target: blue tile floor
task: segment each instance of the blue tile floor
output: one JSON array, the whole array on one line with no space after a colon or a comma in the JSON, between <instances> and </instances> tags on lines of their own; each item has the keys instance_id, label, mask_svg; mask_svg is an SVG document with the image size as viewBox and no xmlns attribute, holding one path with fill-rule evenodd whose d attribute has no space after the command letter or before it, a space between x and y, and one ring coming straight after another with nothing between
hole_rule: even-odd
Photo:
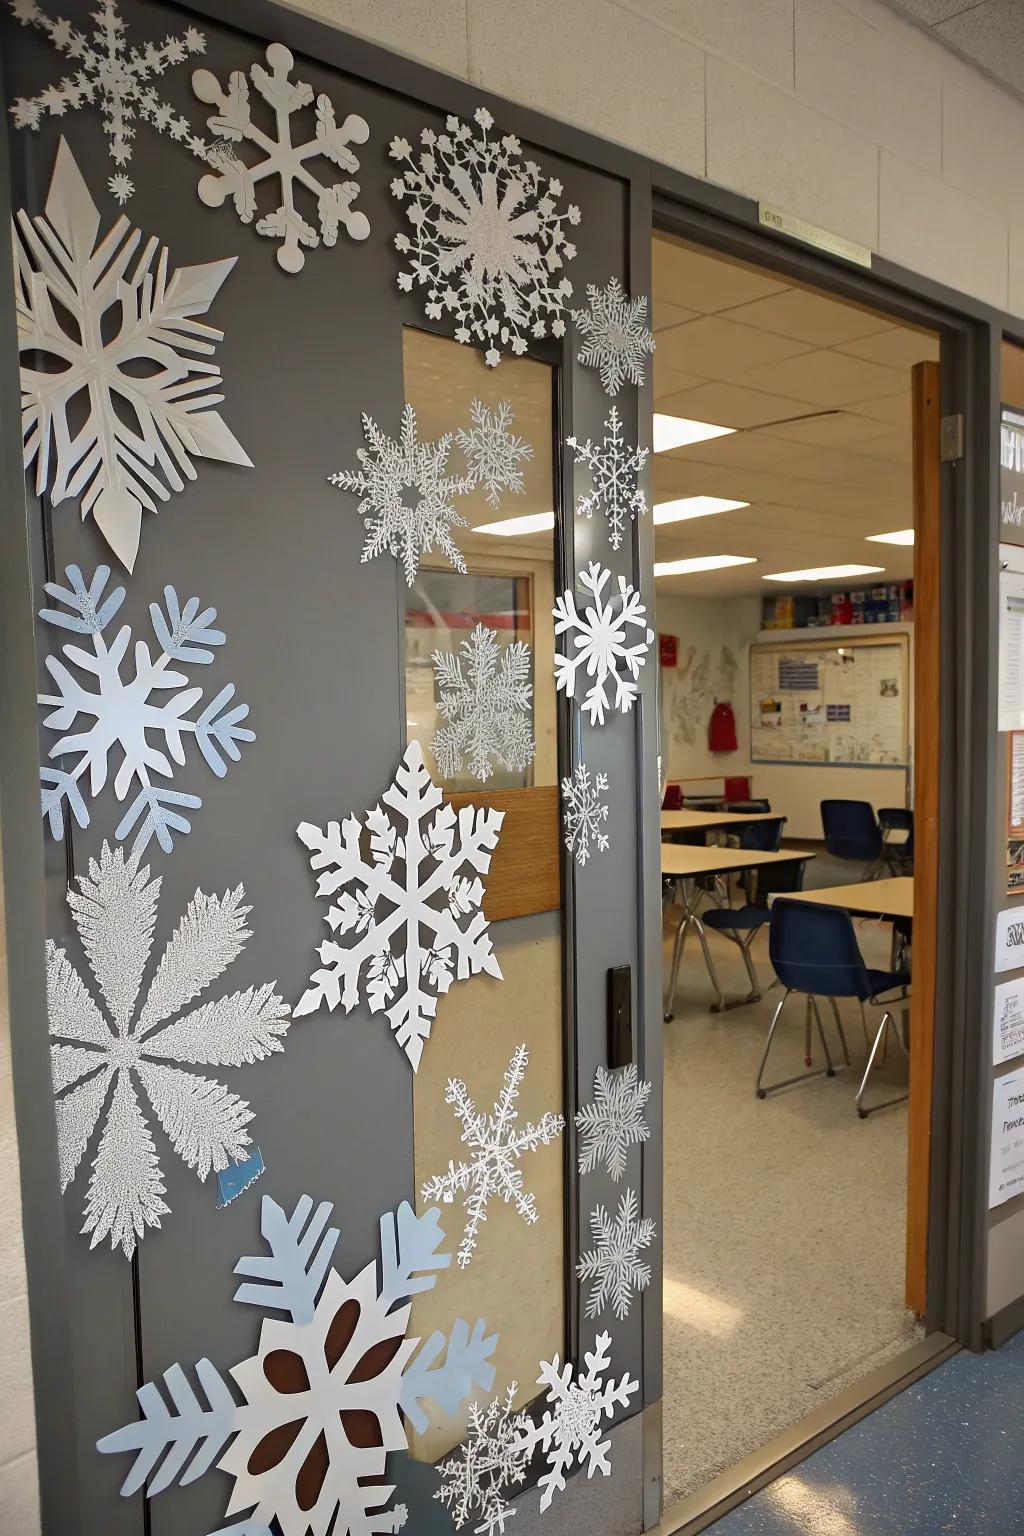
<instances>
[{"instance_id":1,"label":"blue tile floor","mask_svg":"<svg viewBox=\"0 0 1024 1536\"><path fill-rule=\"evenodd\" d=\"M977 1356L962 1352L899 1395L710 1528L714 1536L982 1536L1024 1536L1024 1332L998 1352Z\"/></svg>"}]
</instances>

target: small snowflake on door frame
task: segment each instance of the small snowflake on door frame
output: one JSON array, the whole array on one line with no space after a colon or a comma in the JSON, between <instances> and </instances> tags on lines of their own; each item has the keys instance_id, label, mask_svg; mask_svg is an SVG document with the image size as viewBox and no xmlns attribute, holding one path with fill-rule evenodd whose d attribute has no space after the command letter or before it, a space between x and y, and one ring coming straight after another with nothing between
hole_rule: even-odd
<instances>
[{"instance_id":1,"label":"small snowflake on door frame","mask_svg":"<svg viewBox=\"0 0 1024 1536\"><path fill-rule=\"evenodd\" d=\"M594 284L587 284L588 308L571 310L572 319L585 344L577 359L582 365L599 369L604 390L610 396L617 395L626 382L639 389L645 382L645 358L655 351L655 338L647 323L648 301L646 295L629 300L618 278L613 275L604 289Z\"/></svg>"},{"instance_id":2,"label":"small snowflake on door frame","mask_svg":"<svg viewBox=\"0 0 1024 1536\"><path fill-rule=\"evenodd\" d=\"M576 465L586 465L590 472L592 489L577 496L576 514L590 519L595 510L604 511L611 548L618 551L626 532L627 524L647 512L646 495L637 481L647 462L648 450L623 442L621 420L614 404L605 422L605 439L596 443L590 439L582 444L574 435L566 438L566 445L573 450Z\"/></svg>"},{"instance_id":3,"label":"small snowflake on door frame","mask_svg":"<svg viewBox=\"0 0 1024 1536\"><path fill-rule=\"evenodd\" d=\"M638 677L654 638L640 595L622 574L617 577L618 596L605 596L605 589L612 578L612 572L593 560L578 578L578 583L594 600L580 612L572 588L556 599L554 610L556 636L569 635L572 649L569 654L555 653L556 688L574 699L581 670L590 681L580 707L593 724L603 724L608 708L629 712L639 694ZM608 686L614 686L614 698L609 699Z\"/></svg>"},{"instance_id":4,"label":"small snowflake on door frame","mask_svg":"<svg viewBox=\"0 0 1024 1536\"><path fill-rule=\"evenodd\" d=\"M562 813L565 846L581 868L585 866L592 852L605 852L609 845L609 837L604 828L609 816L609 806L601 797L608 792L609 782L607 773L599 772L592 776L588 767L580 762L575 768L572 775L561 780Z\"/></svg>"}]
</instances>

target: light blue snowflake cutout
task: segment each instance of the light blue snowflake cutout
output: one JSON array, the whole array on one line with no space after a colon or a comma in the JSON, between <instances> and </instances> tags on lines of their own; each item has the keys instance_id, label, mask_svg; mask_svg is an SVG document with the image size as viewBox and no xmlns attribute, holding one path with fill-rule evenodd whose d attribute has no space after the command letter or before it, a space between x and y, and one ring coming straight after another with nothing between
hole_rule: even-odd
<instances>
[{"instance_id":1,"label":"light blue snowflake cutout","mask_svg":"<svg viewBox=\"0 0 1024 1536\"><path fill-rule=\"evenodd\" d=\"M325 1536L330 1529L356 1536L380 1536L400 1530L408 1517L404 1505L387 1508L396 1489L383 1481L389 1453L408 1449L406 1418L420 1431L428 1426L427 1400L449 1415L475 1390L490 1391L496 1372L491 1360L498 1340L478 1320L472 1330L458 1319L447 1337L438 1330L425 1341L407 1335L411 1297L434 1286L437 1272L450 1265L436 1207L417 1217L407 1202L380 1218L381 1256L346 1282L332 1263L339 1232L328 1225L332 1207L303 1195L290 1217L268 1196L263 1196L261 1226L269 1254L241 1259L235 1273L247 1277L234 1298L287 1318L263 1317L257 1354L230 1369L231 1385L208 1358L194 1368L199 1393L178 1363L137 1392L142 1418L97 1442L102 1454L130 1452L135 1458L120 1491L127 1498L144 1487L151 1498L176 1482L185 1487L216 1465L234 1481L225 1516L242 1522L224 1526L217 1536L252 1536L271 1527L283 1536Z\"/></svg>"},{"instance_id":2,"label":"light blue snowflake cutout","mask_svg":"<svg viewBox=\"0 0 1024 1536\"><path fill-rule=\"evenodd\" d=\"M213 626L218 612L192 596L182 607L173 586L164 588L164 606L150 604L151 625L159 648L154 657L147 642L136 638L132 659L125 662L133 636L130 625L123 625L108 645L106 634L126 595L123 586L106 592L110 569L100 565L88 585L77 565L66 567L67 587L49 582L44 589L58 606L40 610L43 622L88 639L90 645L65 644L60 655L47 656L45 665L59 692L39 694L39 703L50 710L42 724L61 735L47 755L53 766L41 767L42 812L55 839L64 836L67 808L81 829L91 824L83 781L88 777L88 794L93 798L103 790L113 767L115 799L122 802L136 789L113 836L120 843L135 831L131 857L141 856L154 836L165 854L172 850L174 834L190 831L189 813L202 807L202 798L152 781L155 777L169 780L186 761L185 739L192 736L204 761L217 777L225 777L229 760L239 761L240 745L256 738L245 724L249 706L234 702L234 684L227 683L206 703L202 687L189 686L189 675L171 665L209 665L227 637Z\"/></svg>"}]
</instances>

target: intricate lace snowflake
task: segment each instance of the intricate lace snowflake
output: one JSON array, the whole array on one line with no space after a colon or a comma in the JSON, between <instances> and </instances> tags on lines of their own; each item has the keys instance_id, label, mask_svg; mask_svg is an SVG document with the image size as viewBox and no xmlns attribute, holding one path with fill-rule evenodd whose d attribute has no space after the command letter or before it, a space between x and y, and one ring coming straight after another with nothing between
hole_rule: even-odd
<instances>
[{"instance_id":1,"label":"intricate lace snowflake","mask_svg":"<svg viewBox=\"0 0 1024 1536\"><path fill-rule=\"evenodd\" d=\"M540 1511L548 1509L556 1491L565 1491L567 1473L576 1465L587 1468L588 1478L597 1471L610 1476L610 1439L600 1440L603 1417L611 1418L617 1405L626 1407L640 1385L625 1372L619 1381L602 1379L610 1364L610 1334L601 1332L596 1339L594 1352L584 1352L586 1370L574 1381L572 1363L561 1365L557 1354L551 1362L541 1362L538 1384L548 1388L545 1412L537 1425L529 1422L521 1443L532 1454L539 1445L548 1458L548 1470L538 1479L541 1488Z\"/></svg>"},{"instance_id":2,"label":"intricate lace snowflake","mask_svg":"<svg viewBox=\"0 0 1024 1536\"><path fill-rule=\"evenodd\" d=\"M595 1248L582 1254L577 1266L579 1279L593 1279L586 1307L586 1317L591 1318L599 1315L610 1300L615 1316L621 1320L628 1315L634 1292L646 1289L651 1280L651 1266L639 1260L639 1252L649 1246L655 1237L655 1221L650 1218L638 1219L638 1202L635 1192L628 1187L620 1198L617 1214L614 1221L600 1204L591 1214L590 1222Z\"/></svg>"},{"instance_id":3,"label":"intricate lace snowflake","mask_svg":"<svg viewBox=\"0 0 1024 1536\"><path fill-rule=\"evenodd\" d=\"M451 527L468 527L467 521L453 506L454 499L472 490L472 478L448 473L453 436L448 432L435 442L419 442L414 408L407 403L403 409L400 441L388 437L366 413L362 418L364 433L370 446L356 451L361 470L337 472L328 478L331 484L361 496L358 510L368 531L361 558L364 563L386 551L401 559L408 586L414 585L421 556L438 548L458 571L467 573L466 561L452 538ZM407 504L404 492L411 490L413 505Z\"/></svg>"},{"instance_id":4,"label":"intricate lace snowflake","mask_svg":"<svg viewBox=\"0 0 1024 1536\"><path fill-rule=\"evenodd\" d=\"M102 1454L133 1452L135 1460L120 1491L127 1498L144 1487L151 1498L177 1481L184 1487L216 1465L234 1480L226 1515L251 1514L239 1525L228 1526L220 1536L249 1536L271 1525L284 1536L376 1536L401 1530L408 1515L403 1505L387 1509L395 1490L384 1482L387 1455L409 1446L403 1415L420 1431L427 1427L426 1399L451 1415L474 1389L491 1390L496 1336L486 1337L482 1320L471 1330L459 1319L447 1337L438 1330L425 1342L407 1335L411 1296L430 1289L451 1256L438 1251L444 1239L436 1208L416 1217L408 1203L380 1218L381 1257L346 1282L331 1264L339 1233L328 1226L332 1206L301 1197L291 1218L267 1195L262 1202L261 1228L270 1254L241 1259L234 1272L250 1278L235 1292L235 1301L286 1314L288 1320L264 1316L257 1353L229 1370L242 1404L220 1371L206 1358L194 1368L206 1407L177 1363L137 1393L143 1417L97 1442Z\"/></svg>"},{"instance_id":5,"label":"intricate lace snowflake","mask_svg":"<svg viewBox=\"0 0 1024 1536\"><path fill-rule=\"evenodd\" d=\"M446 310L456 317L456 340L486 345L486 363L495 367L501 360L500 346L522 356L531 339L565 334L564 307L573 290L570 281L557 275L576 252L566 238L565 224L579 225L580 211L574 204L559 213L556 201L562 194L561 182L543 177L537 164L522 159L520 141L509 134L496 141L488 136L495 120L481 107L474 114L476 130L449 115L443 135L424 128L418 160L407 140L396 137L389 146L391 157L408 167L390 184L393 195L403 203L414 233L395 235L395 248L411 259L397 279L400 290L411 293L415 285L427 289L426 315L437 321Z\"/></svg>"},{"instance_id":6,"label":"intricate lace snowflake","mask_svg":"<svg viewBox=\"0 0 1024 1536\"><path fill-rule=\"evenodd\" d=\"M60 766L42 768L42 811L55 838L64 836L66 804L80 828L91 824L81 782L88 770L90 794L97 795L109 780L111 752L117 747L122 755L112 784L117 801L123 801L134 784L139 787L114 835L121 842L137 827L131 857L138 858L154 836L164 852L171 852L174 833L191 830L186 812L201 808L202 798L153 784L153 776L170 777L186 760L184 740L191 735L210 769L220 778L228 772L225 758L240 759L240 743L254 741L254 732L242 723L248 717L248 705L233 704L234 684L226 684L204 705L203 688L189 686L189 677L171 664L208 665L214 660L212 648L225 644L225 633L212 627L218 615L215 608L200 609L199 598L191 597L182 608L173 587L164 588L164 606L150 604L151 625L160 648L154 659L145 640L135 640L132 676L120 675L133 636L129 625L122 626L109 646L104 636L126 595L122 586L104 596L110 570L99 566L88 587L78 566L66 568L67 588L51 582L44 589L61 606L40 611L45 623L91 639L91 650L77 644L64 645L61 656L46 656L45 666L60 692L39 695L38 703L50 709L42 724L62 733L47 755ZM95 679L95 690L88 688L86 679Z\"/></svg>"},{"instance_id":7,"label":"intricate lace snowflake","mask_svg":"<svg viewBox=\"0 0 1024 1536\"><path fill-rule=\"evenodd\" d=\"M594 1102L581 1107L574 1120L580 1134L579 1173L592 1173L601 1162L612 1179L616 1182L624 1175L629 1147L647 1142L651 1132L643 1113L653 1087L649 1081L638 1081L637 1064L630 1064L620 1071L612 1072L599 1065L596 1072Z\"/></svg>"},{"instance_id":8,"label":"intricate lace snowflake","mask_svg":"<svg viewBox=\"0 0 1024 1536\"><path fill-rule=\"evenodd\" d=\"M76 72L33 98L20 98L10 107L16 127L38 129L45 116L63 116L86 105L99 106L112 160L121 168L131 161L137 119L148 123L158 131L186 144L201 158L207 153L205 144L193 136L189 122L159 97L151 82L154 77L183 62L187 55L205 52L205 37L192 26L179 37L167 36L162 43L129 48L124 23L113 0L101 0L91 19L95 25L90 38L63 19L51 20L34 0L10 0L11 10L22 25L31 25L46 33L54 47L72 62ZM107 182L111 192L121 204L135 192L133 183L122 169Z\"/></svg>"},{"instance_id":9,"label":"intricate lace snowflake","mask_svg":"<svg viewBox=\"0 0 1024 1536\"><path fill-rule=\"evenodd\" d=\"M482 1408L476 1403L470 1404L468 1437L456 1454L436 1466L442 1482L434 1497L444 1503L451 1513L454 1524L460 1528L474 1518L480 1521L474 1528L478 1536L491 1536L505 1531L505 1522L515 1514L507 1499L508 1490L524 1481L527 1452L521 1441L528 1422L525 1414L515 1412L513 1406L519 1384L512 1382L502 1398L496 1398Z\"/></svg>"},{"instance_id":10,"label":"intricate lace snowflake","mask_svg":"<svg viewBox=\"0 0 1024 1536\"><path fill-rule=\"evenodd\" d=\"M605 288L587 284L589 309L571 310L572 320L586 344L578 356L580 363L600 370L603 387L608 395L616 395L627 381L636 388L642 386L645 379L645 358L655 351L655 339L647 323L648 300L645 295L629 301L619 280L613 276Z\"/></svg>"},{"instance_id":11,"label":"intricate lace snowflake","mask_svg":"<svg viewBox=\"0 0 1024 1536\"><path fill-rule=\"evenodd\" d=\"M278 265L289 274L301 271L306 260L302 247L335 246L341 225L353 240L362 241L371 233L366 215L351 208L361 189L355 180L327 184L313 175L308 163L322 157L346 172L357 172L360 163L349 146L367 142L370 128L362 116L348 114L339 128L329 96L317 94L313 135L304 143L294 143L292 117L314 101L312 86L289 78L295 60L288 47L273 42L265 49L269 71L253 63L248 75L274 116L273 133L267 133L253 121L248 82L244 71L232 71L226 91L209 70L197 70L192 77L193 90L200 100L219 109L207 122L216 144L207 157L214 169L199 180L198 193L203 204L219 209L230 196L241 222L251 224L257 210L257 183L272 177L280 183L281 205L256 220L257 233L282 241L276 253ZM296 205L296 192L303 187L316 199L319 230L304 219ZM231 147L248 140L263 157L246 165Z\"/></svg>"},{"instance_id":12,"label":"intricate lace snowflake","mask_svg":"<svg viewBox=\"0 0 1024 1536\"><path fill-rule=\"evenodd\" d=\"M18 212L15 228L16 296L25 467L36 464L35 494L48 490L52 504L80 496L82 517L91 512L101 534L129 570L135 566L144 508L153 511L197 475L191 458L205 457L251 468L250 460L214 407L222 400L222 380L212 354L223 333L192 318L207 313L235 259L169 271L169 254L154 237L147 240L121 216L98 245L99 213L65 140L60 140L44 218Z\"/></svg>"},{"instance_id":13,"label":"intricate lace snowflake","mask_svg":"<svg viewBox=\"0 0 1024 1536\"><path fill-rule=\"evenodd\" d=\"M311 851L311 867L320 874L317 895L340 898L324 919L335 936L356 935L358 941L348 948L331 939L318 948L323 968L314 972L310 984L294 1011L296 1018L325 1006L350 1012L359 1000L361 970L366 965L365 993L372 1013L385 1009L397 1040L416 1070L441 995L446 994L454 980L485 972L501 980L501 971L491 945L487 920L482 912L483 884L502 824L503 812L466 806L457 811L442 802L442 792L430 779L419 743L412 740L382 801L363 818L369 841L369 860L362 853L363 825L356 816L329 823L326 832L306 822L299 825L298 836Z\"/></svg>"},{"instance_id":14,"label":"intricate lace snowflake","mask_svg":"<svg viewBox=\"0 0 1024 1536\"><path fill-rule=\"evenodd\" d=\"M83 1232L92 1233L92 1248L107 1237L130 1258L148 1226L159 1227L167 1211L158 1157L136 1089L140 1084L175 1151L203 1179L243 1156L251 1138L243 1128L253 1118L248 1104L214 1080L186 1069L199 1066L242 1066L281 1050L290 1015L271 983L188 1009L242 951L251 934L243 925L249 912L241 885L219 897L197 891L159 961L142 1005L138 1007L143 976L150 953L161 882L106 844L67 899L89 965L106 1006L106 1017L62 948L47 943L48 1010L62 1190L68 1189L106 1108L105 1120L89 1183Z\"/></svg>"},{"instance_id":15,"label":"intricate lace snowflake","mask_svg":"<svg viewBox=\"0 0 1024 1536\"><path fill-rule=\"evenodd\" d=\"M529 1122L520 1129L515 1128L519 1113L514 1106L530 1055L523 1043L515 1051L506 1070L503 1087L491 1114L479 1113L462 1079L449 1079L445 1096L463 1127L461 1139L471 1150L471 1161L450 1162L447 1172L434 1176L422 1186L421 1201L453 1202L457 1192L467 1192L463 1204L467 1218L457 1257L458 1266L465 1269L472 1260L480 1225L486 1220L490 1198L499 1197L507 1204L514 1204L525 1221L532 1224L538 1220L535 1196L523 1190L523 1173L519 1163L524 1153L550 1143L564 1131L564 1117L546 1111L538 1123Z\"/></svg>"},{"instance_id":16,"label":"intricate lace snowflake","mask_svg":"<svg viewBox=\"0 0 1024 1536\"><path fill-rule=\"evenodd\" d=\"M628 523L647 511L646 498L637 481L646 463L649 451L625 444L622 439L622 424L618 416L617 407L613 406L605 423L604 442L595 444L590 439L581 444L573 435L566 439L567 446L574 450L576 464L586 464L591 471L592 490L577 497L576 513L590 518L595 508L603 510L607 519L610 543L613 549L619 549Z\"/></svg>"},{"instance_id":17,"label":"intricate lace snowflake","mask_svg":"<svg viewBox=\"0 0 1024 1536\"><path fill-rule=\"evenodd\" d=\"M445 723L435 735L430 745L443 778L450 779L461 773L468 759L469 772L483 783L494 773L494 759L509 772L523 772L533 759L531 657L529 644L519 640L502 647L497 632L478 623L469 638L461 641L461 656L436 650L432 656L439 694L438 709Z\"/></svg>"},{"instance_id":18,"label":"intricate lace snowflake","mask_svg":"<svg viewBox=\"0 0 1024 1536\"><path fill-rule=\"evenodd\" d=\"M640 692L636 681L654 636L646 620L646 610L634 588L621 575L617 577L618 599L602 597L612 572L592 560L577 581L595 600L582 613L577 610L575 593L570 589L557 599L554 609L556 637L571 632L575 654L555 656L556 687L574 698L580 667L592 679L581 707L589 715L591 724L602 724L609 706L627 712ZM615 685L614 701L608 698L608 686ZM630 632L642 637L630 643Z\"/></svg>"},{"instance_id":19,"label":"intricate lace snowflake","mask_svg":"<svg viewBox=\"0 0 1024 1536\"><path fill-rule=\"evenodd\" d=\"M518 466L533 459L533 446L509 431L513 417L510 402L504 400L492 411L482 401L474 400L471 405L473 429L457 431L456 439L467 461L471 486L485 486L487 503L497 510L500 506L504 489L521 495L525 489L523 472Z\"/></svg>"},{"instance_id":20,"label":"intricate lace snowflake","mask_svg":"<svg viewBox=\"0 0 1024 1536\"><path fill-rule=\"evenodd\" d=\"M609 838L603 827L609 816L609 807L600 798L609 788L607 773L599 772L592 779L589 768L579 763L571 776L561 780L565 845L581 867L585 865L592 851L606 851L609 845Z\"/></svg>"}]
</instances>

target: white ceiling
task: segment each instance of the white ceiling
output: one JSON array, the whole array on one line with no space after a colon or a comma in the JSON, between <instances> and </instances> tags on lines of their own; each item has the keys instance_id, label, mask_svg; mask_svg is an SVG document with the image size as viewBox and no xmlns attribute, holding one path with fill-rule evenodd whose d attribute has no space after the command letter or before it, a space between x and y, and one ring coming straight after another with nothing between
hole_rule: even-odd
<instances>
[{"instance_id":1,"label":"white ceiling","mask_svg":"<svg viewBox=\"0 0 1024 1536\"><path fill-rule=\"evenodd\" d=\"M1021 0L887 0L892 8L925 25L933 35L1019 95L1024 97L1024 33Z\"/></svg>"}]
</instances>

